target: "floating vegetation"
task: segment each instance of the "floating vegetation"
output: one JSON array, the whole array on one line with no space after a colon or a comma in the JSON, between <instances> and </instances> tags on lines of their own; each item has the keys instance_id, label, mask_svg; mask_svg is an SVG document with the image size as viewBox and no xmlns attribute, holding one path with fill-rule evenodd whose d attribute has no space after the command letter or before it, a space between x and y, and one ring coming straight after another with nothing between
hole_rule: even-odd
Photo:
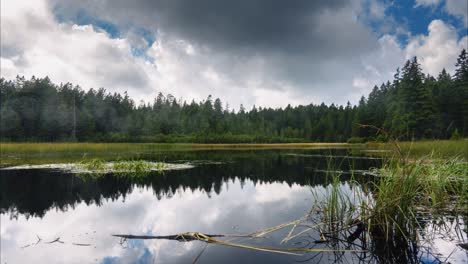
<instances>
[{"instance_id":1,"label":"floating vegetation","mask_svg":"<svg viewBox=\"0 0 468 264\"><path fill-rule=\"evenodd\" d=\"M348 155L336 155L328 154L330 155L318 154L309 154L291 153L286 153L285 156L304 157L309 158L307 157L314 158L318 158L337 159L356 159L361 160L365 159L370 160L380 160L383 158L379 157L360 156Z\"/></svg>"},{"instance_id":2,"label":"floating vegetation","mask_svg":"<svg viewBox=\"0 0 468 264\"><path fill-rule=\"evenodd\" d=\"M168 170L177 170L190 169L194 167L193 165L187 163L179 164L160 162L154 162L141 160L117 161L108 162L98 159L92 159L88 160L83 160L77 163L64 163L54 164L32 165L26 165L7 167L0 169L3 170L17 170L40 169L58 170L83 175L88 175L97 176L110 173L118 175L133 176L143 176L153 172L157 172L161 173Z\"/></svg>"}]
</instances>

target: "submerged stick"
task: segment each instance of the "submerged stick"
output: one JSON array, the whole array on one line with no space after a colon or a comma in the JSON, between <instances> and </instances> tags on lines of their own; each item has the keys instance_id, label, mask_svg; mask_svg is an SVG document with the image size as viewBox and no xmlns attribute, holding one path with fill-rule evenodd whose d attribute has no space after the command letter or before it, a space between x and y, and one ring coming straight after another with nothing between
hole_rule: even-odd
<instances>
[{"instance_id":1,"label":"submerged stick","mask_svg":"<svg viewBox=\"0 0 468 264\"><path fill-rule=\"evenodd\" d=\"M72 243L72 245L79 246L91 246L91 244L85 243Z\"/></svg>"},{"instance_id":2,"label":"submerged stick","mask_svg":"<svg viewBox=\"0 0 468 264\"><path fill-rule=\"evenodd\" d=\"M60 237L58 237L54 240L49 242L46 242L44 243L51 244L56 242L64 244L64 242L60 240Z\"/></svg>"},{"instance_id":3,"label":"submerged stick","mask_svg":"<svg viewBox=\"0 0 468 264\"><path fill-rule=\"evenodd\" d=\"M193 232L187 232L189 233L184 233L175 235L157 236L142 235L120 234L112 234L112 236L127 239L164 239L171 240L184 241L201 240L194 234L198 234L196 232L192 233ZM213 238L214 237L253 237L250 235L246 235L224 234L205 234L205 236Z\"/></svg>"},{"instance_id":4,"label":"submerged stick","mask_svg":"<svg viewBox=\"0 0 468 264\"><path fill-rule=\"evenodd\" d=\"M131 235L120 235L116 234L111 236L119 237L125 239L165 239L181 241L187 242L196 240L208 243L217 244L221 245L241 248L267 252L301 256L300 252L305 252L303 253L312 252L364 252L361 250L333 249L307 248L286 248L266 247L250 245L246 244L236 243L215 239L214 237L256 237L251 235L209 235L197 232L189 232L176 235L161 236ZM289 224L284 226L291 225Z\"/></svg>"}]
</instances>

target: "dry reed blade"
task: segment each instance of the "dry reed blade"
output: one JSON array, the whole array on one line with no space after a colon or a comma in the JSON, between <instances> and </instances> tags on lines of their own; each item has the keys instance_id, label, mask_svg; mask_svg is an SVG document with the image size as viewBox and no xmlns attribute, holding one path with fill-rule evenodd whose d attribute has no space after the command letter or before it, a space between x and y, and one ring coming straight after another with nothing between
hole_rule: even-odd
<instances>
[{"instance_id":1,"label":"dry reed blade","mask_svg":"<svg viewBox=\"0 0 468 264\"><path fill-rule=\"evenodd\" d=\"M260 237L265 236L265 235L282 229L288 226L295 225L299 224L300 223L306 219L306 217L302 217L302 218L286 223L271 227L255 232L251 234L249 234L253 237Z\"/></svg>"}]
</instances>

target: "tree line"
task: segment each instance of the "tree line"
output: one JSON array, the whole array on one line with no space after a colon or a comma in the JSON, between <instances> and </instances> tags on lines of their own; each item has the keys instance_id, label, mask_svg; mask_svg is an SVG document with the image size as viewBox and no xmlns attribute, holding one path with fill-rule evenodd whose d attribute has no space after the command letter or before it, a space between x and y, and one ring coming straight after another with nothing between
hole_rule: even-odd
<instances>
[{"instance_id":1,"label":"tree line","mask_svg":"<svg viewBox=\"0 0 468 264\"><path fill-rule=\"evenodd\" d=\"M0 134L2 141L95 141L118 142L191 142L214 143L271 142L359 142L369 140L387 140L386 136L372 128L359 125L366 124L381 128L401 140L438 139L468 137L468 56L465 48L457 58L455 72L452 77L444 68L437 77L424 74L416 57L407 61L401 69L397 69L393 80L374 87L367 97L362 96L358 105L313 104L282 108L258 107L247 110L241 105L237 112L231 109L218 98L214 99L210 96L201 102L177 100L174 96L159 93L152 103L135 103L127 94L109 93L104 88L86 90L68 83L59 85L52 83L48 77L27 79L18 76L15 80L0 79Z\"/></svg>"}]
</instances>

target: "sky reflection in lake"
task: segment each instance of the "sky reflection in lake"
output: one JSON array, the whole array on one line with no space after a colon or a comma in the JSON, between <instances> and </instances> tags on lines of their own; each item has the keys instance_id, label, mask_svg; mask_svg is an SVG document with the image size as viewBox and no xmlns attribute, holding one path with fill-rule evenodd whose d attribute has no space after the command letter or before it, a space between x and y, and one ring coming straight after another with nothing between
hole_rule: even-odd
<instances>
[{"instance_id":1,"label":"sky reflection in lake","mask_svg":"<svg viewBox=\"0 0 468 264\"><path fill-rule=\"evenodd\" d=\"M119 245L119 239L109 235L114 233L133 234L165 235L191 231L210 233L249 233L262 228L282 223L304 215L309 208L308 200L310 192L307 187L296 185L289 186L279 183L253 185L251 181L245 182L242 189L239 179L222 184L221 194L208 196L204 191L186 191L178 190L171 198L165 197L158 201L152 190L147 188L136 188L129 194L114 201L105 201L101 206L80 204L72 210L65 211L49 210L43 218L33 217L27 219L21 215L16 219L10 219L7 214L2 214L2 263L32 263L39 259L45 263L88 263L92 262L107 263L144 263L156 261L156 263L173 263L190 262L197 255L204 245L199 242L184 243L175 241L132 241L124 245ZM201 258L212 259L226 258L218 252L221 246L211 244ZM272 254L260 252L251 252L248 256L266 260ZM220 250L230 255L238 253L244 256L245 250L229 248ZM25 248L20 248L36 241L36 234L42 239L41 243ZM65 243L46 244L43 242L51 241L58 237ZM91 246L75 246L71 243L91 244Z\"/></svg>"},{"instance_id":2,"label":"sky reflection in lake","mask_svg":"<svg viewBox=\"0 0 468 264\"><path fill-rule=\"evenodd\" d=\"M273 151L222 153L224 152L209 152L189 153L189 157L178 154L164 156L164 160L174 162L201 160L194 168L181 171L168 171L162 175L155 173L144 179L132 180L109 175L94 181L84 180L73 174L43 170L11 171L2 171L0 179L1 239L1 263L192 263L207 245L203 241L183 242L163 240L130 240L124 243L111 234L162 235L172 235L190 231L196 231L208 234L246 234L293 220L309 212L313 202L312 190L321 192L328 183L323 173L316 173L327 168L329 160L312 151L306 155L291 155L287 152ZM291 256L209 244L198 259L199 263L289 263L311 259L307 263L339 262L358 263L363 256L366 262L379 262L386 258L386 253L368 254L336 253L305 254L301 256ZM437 263L450 255L449 261L467 263L466 251L454 245L456 241L466 241L466 231L461 231L461 237L451 241L437 237L432 241L428 251L426 243L419 251L415 251L416 258L427 263ZM279 243L286 236L289 228L260 239L237 238L234 242L256 245L279 247L328 247L312 243L316 238L296 239L285 245ZM343 171L351 167L359 170L376 166L376 160L346 159L346 153L333 153L341 158L335 161ZM346 182L349 176L344 175L340 186L347 193L350 189ZM425 225L426 230L437 227ZM145 157L156 160L161 157Z\"/></svg>"}]
</instances>

